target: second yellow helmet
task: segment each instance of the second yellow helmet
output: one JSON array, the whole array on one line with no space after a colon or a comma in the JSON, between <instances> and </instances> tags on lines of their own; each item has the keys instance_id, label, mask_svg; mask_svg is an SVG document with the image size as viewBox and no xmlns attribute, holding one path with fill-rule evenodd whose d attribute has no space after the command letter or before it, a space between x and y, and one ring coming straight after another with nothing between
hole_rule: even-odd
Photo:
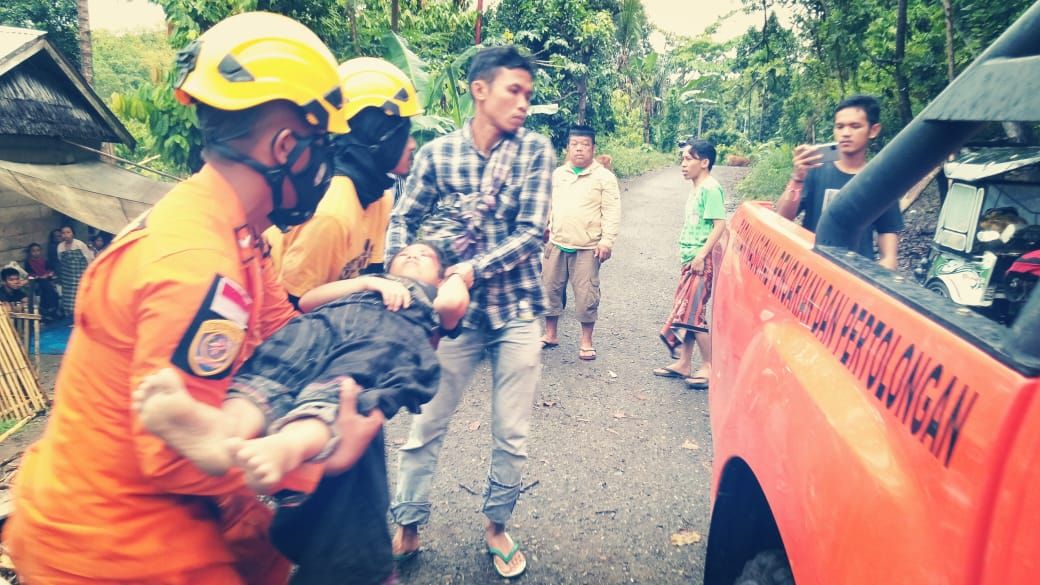
<instances>
[{"instance_id":1,"label":"second yellow helmet","mask_svg":"<svg viewBox=\"0 0 1040 585\"><path fill-rule=\"evenodd\" d=\"M345 108L345 116L348 121L365 107L376 107L389 116L411 117L422 113L422 109L413 83L405 73L386 60L368 57L360 57L345 62L339 66L340 79L348 102Z\"/></svg>"}]
</instances>

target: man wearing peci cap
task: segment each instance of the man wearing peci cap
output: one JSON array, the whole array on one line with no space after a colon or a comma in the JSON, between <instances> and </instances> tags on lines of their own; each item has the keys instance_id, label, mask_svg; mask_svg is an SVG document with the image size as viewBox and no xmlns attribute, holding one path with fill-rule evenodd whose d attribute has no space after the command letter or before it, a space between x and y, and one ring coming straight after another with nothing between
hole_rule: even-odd
<instances>
[{"instance_id":1,"label":"man wearing peci cap","mask_svg":"<svg viewBox=\"0 0 1040 585\"><path fill-rule=\"evenodd\" d=\"M567 162L555 170L552 179L552 204L548 231L549 237L543 256L542 269L547 301L545 332L541 340L544 349L559 345L558 324L565 305L566 289L569 282L573 291L575 316L581 324L581 336L578 347L578 358L589 362L598 356L592 340L600 299L599 271L602 264L610 259L620 226L620 201L618 181L613 173L602 165L595 157L595 131L589 126L575 125L568 131Z\"/></svg>"},{"instance_id":2,"label":"man wearing peci cap","mask_svg":"<svg viewBox=\"0 0 1040 585\"><path fill-rule=\"evenodd\" d=\"M210 478L145 430L130 406L130 394L144 376L168 367L176 370L194 398L217 406L223 399L232 375L260 341L295 315L272 271L260 235L269 225L290 226L308 220L327 188L330 168L327 132L346 131L341 85L332 53L308 28L288 18L268 13L244 13L223 20L178 54L177 99L195 105L205 144L203 169L180 184L120 234L103 257L89 266L80 285L74 332L57 377L55 406L43 437L27 451L15 482L14 510L3 540L23 583L59 583L193 585L285 582L289 565L265 542L270 514L245 487L239 472ZM353 414L344 431L344 444L366 443L381 424ZM194 421L185 415L177 423L190 427Z\"/></svg>"}]
</instances>

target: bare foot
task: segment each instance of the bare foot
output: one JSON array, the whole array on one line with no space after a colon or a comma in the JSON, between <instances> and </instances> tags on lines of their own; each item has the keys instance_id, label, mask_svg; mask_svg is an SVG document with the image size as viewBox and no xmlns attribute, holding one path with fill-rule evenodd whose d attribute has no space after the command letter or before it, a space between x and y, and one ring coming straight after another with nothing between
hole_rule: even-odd
<instances>
[{"instance_id":1,"label":"bare foot","mask_svg":"<svg viewBox=\"0 0 1040 585\"><path fill-rule=\"evenodd\" d=\"M505 531L505 526L489 522L486 528L486 541L488 547L496 549L508 558L513 549L515 543ZM522 551L517 549L508 563L498 556L493 554L493 562L498 573L504 577L515 577L523 573L526 568L526 559Z\"/></svg>"},{"instance_id":2,"label":"bare foot","mask_svg":"<svg viewBox=\"0 0 1040 585\"><path fill-rule=\"evenodd\" d=\"M401 561L406 560L414 556L420 549L420 543L417 525L402 526L398 525L392 540L392 553L395 560Z\"/></svg>"},{"instance_id":3,"label":"bare foot","mask_svg":"<svg viewBox=\"0 0 1040 585\"><path fill-rule=\"evenodd\" d=\"M244 441L240 439L230 439L227 444L234 454L235 463L244 471L246 484L255 492L261 494L271 493L287 473L300 466L306 459L305 449L290 434L276 433L263 437Z\"/></svg>"},{"instance_id":4,"label":"bare foot","mask_svg":"<svg viewBox=\"0 0 1040 585\"><path fill-rule=\"evenodd\" d=\"M210 475L222 475L232 466L232 457L226 446L227 435L225 429L229 427L221 410L198 401L189 394L178 375L172 369L164 369L145 378L131 396L133 410L137 412L145 428L160 438L171 448L189 460L201 470Z\"/></svg>"}]
</instances>

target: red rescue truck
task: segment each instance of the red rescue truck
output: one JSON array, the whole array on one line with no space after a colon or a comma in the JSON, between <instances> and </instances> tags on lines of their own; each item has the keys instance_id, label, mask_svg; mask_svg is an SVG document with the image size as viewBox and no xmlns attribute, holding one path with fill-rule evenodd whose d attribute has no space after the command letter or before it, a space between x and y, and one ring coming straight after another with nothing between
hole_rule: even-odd
<instances>
[{"instance_id":1,"label":"red rescue truck","mask_svg":"<svg viewBox=\"0 0 1040 585\"><path fill-rule=\"evenodd\" d=\"M744 204L734 216L714 298L713 361L710 401L714 447L713 506L704 579L705 584L828 584L999 585L1040 583L1040 289L1034 290L1011 326L997 324L847 250L882 211L973 136L1005 121L1040 123L1040 5L1038 1L845 187L828 208L814 235L760 205Z\"/></svg>"}]
</instances>

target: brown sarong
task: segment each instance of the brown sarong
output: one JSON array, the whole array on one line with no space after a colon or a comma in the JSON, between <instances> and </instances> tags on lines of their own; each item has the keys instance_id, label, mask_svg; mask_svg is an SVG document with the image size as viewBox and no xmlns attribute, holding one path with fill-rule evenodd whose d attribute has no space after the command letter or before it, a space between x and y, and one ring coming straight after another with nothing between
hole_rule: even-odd
<instances>
[{"instance_id":1,"label":"brown sarong","mask_svg":"<svg viewBox=\"0 0 1040 585\"><path fill-rule=\"evenodd\" d=\"M690 263L683 265L677 290L675 294L672 309L660 333L660 337L675 359L679 358L675 351L684 341L688 332L709 333L709 326L707 313L713 286L714 261L711 254L705 259L703 272L695 273L690 267Z\"/></svg>"}]
</instances>

